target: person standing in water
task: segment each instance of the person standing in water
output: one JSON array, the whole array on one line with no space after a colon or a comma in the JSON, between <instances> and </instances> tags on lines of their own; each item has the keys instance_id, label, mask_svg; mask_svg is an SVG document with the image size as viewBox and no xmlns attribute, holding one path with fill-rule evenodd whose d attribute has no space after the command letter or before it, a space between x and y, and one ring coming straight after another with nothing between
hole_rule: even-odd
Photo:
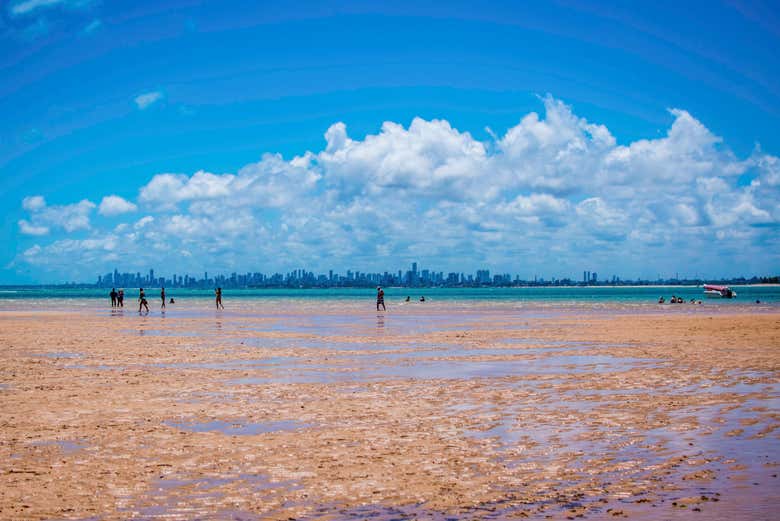
<instances>
[{"instance_id":1,"label":"person standing in water","mask_svg":"<svg viewBox=\"0 0 780 521\"><path fill-rule=\"evenodd\" d=\"M139 288L139 313L141 313L142 307L144 307L148 314L149 310L148 303L145 297L145 293L143 288Z\"/></svg>"},{"instance_id":2,"label":"person standing in water","mask_svg":"<svg viewBox=\"0 0 780 521\"><path fill-rule=\"evenodd\" d=\"M166 305L165 289L164 288L161 288L160 299L161 297L161 309L165 309Z\"/></svg>"},{"instance_id":3,"label":"person standing in water","mask_svg":"<svg viewBox=\"0 0 780 521\"><path fill-rule=\"evenodd\" d=\"M383 311L387 311L384 302L384 292L381 287L377 287L377 295L376 308L378 312L381 304L381 306Z\"/></svg>"},{"instance_id":4,"label":"person standing in water","mask_svg":"<svg viewBox=\"0 0 780 521\"><path fill-rule=\"evenodd\" d=\"M110 292L111 306L112 308L117 307L117 295L118 295L115 288L112 288L112 291Z\"/></svg>"},{"instance_id":5,"label":"person standing in water","mask_svg":"<svg viewBox=\"0 0 780 521\"><path fill-rule=\"evenodd\" d=\"M216 308L219 309L224 309L224 307L222 303L222 292L221 287L217 287L215 291L216 301Z\"/></svg>"},{"instance_id":6,"label":"person standing in water","mask_svg":"<svg viewBox=\"0 0 780 521\"><path fill-rule=\"evenodd\" d=\"M118 307L123 307L124 293L124 291L121 287L120 290L118 292L117 299L117 303Z\"/></svg>"}]
</instances>

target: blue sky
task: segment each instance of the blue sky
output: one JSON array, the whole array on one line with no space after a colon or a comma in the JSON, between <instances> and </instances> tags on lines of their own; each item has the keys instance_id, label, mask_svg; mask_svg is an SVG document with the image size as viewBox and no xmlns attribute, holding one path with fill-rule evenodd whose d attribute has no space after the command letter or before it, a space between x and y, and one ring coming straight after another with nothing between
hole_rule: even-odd
<instances>
[{"instance_id":1,"label":"blue sky","mask_svg":"<svg viewBox=\"0 0 780 521\"><path fill-rule=\"evenodd\" d=\"M780 221L780 80L776 49L780 48L780 12L773 3L709 2L600 3L589 2L429 2L104 2L85 0L17 0L2 3L0 18L0 125L1 283L89 280L108 270L178 272L314 269L396 269L414 260L434 270L473 270L483 267L528 277L579 276L585 269L609 276L777 274L780 263L778 228Z\"/></svg>"}]
</instances>

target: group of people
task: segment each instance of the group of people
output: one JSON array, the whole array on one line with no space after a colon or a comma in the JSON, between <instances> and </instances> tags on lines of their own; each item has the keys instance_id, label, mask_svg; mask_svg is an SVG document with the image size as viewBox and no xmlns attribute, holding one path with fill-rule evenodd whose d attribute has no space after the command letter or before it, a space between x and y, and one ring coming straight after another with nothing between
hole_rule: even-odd
<instances>
[{"instance_id":1,"label":"group of people","mask_svg":"<svg viewBox=\"0 0 780 521\"><path fill-rule=\"evenodd\" d=\"M111 293L110 291L111 307L114 308L119 307L123 307L124 295L124 290L120 288L118 291L113 287Z\"/></svg>"},{"instance_id":2,"label":"group of people","mask_svg":"<svg viewBox=\"0 0 780 521\"><path fill-rule=\"evenodd\" d=\"M119 307L123 307L124 295L124 289L118 291L113 287L110 293L111 304L112 308ZM140 314L144 309L147 313L150 311L144 288L139 288L139 293L138 298L139 306L138 310ZM384 301L384 292L381 287L377 287L377 294L376 307L378 312L380 308L386 312L386 307ZM220 286L215 289L215 303L217 309L224 309L222 298L222 291ZM166 310L166 298L165 287L160 289L161 310ZM420 302L426 302L425 296L421 296L419 299ZM168 304L176 303L173 297L169 299ZM411 297L407 296L405 302L411 302Z\"/></svg>"},{"instance_id":3,"label":"group of people","mask_svg":"<svg viewBox=\"0 0 780 521\"><path fill-rule=\"evenodd\" d=\"M685 303L685 299L683 297L679 297L675 295L673 295L670 300L670 303L675 304L681 304ZM702 301L691 297L689 303L694 304L702 304ZM666 302L665 297L661 296L658 301L659 304L663 304Z\"/></svg>"},{"instance_id":4,"label":"group of people","mask_svg":"<svg viewBox=\"0 0 780 521\"><path fill-rule=\"evenodd\" d=\"M377 287L377 291L376 308L379 312L381 305L382 311L386 311L384 300L384 292L381 287ZM421 296L419 299L420 302L425 302L426 300L425 296ZM404 302L411 302L411 297L407 296Z\"/></svg>"},{"instance_id":5,"label":"group of people","mask_svg":"<svg viewBox=\"0 0 780 521\"><path fill-rule=\"evenodd\" d=\"M123 288L118 291L113 287L110 293L111 304L112 308L123 307L124 296L124 292ZM139 313L141 313L144 308L147 313L150 311L144 288L139 288L139 294L138 298L139 306ZM221 287L215 288L215 293L216 309L224 309L224 306L222 302L222 292ZM161 310L166 310L166 297L165 288L163 287L160 292L161 306ZM167 303L174 304L175 300L172 296Z\"/></svg>"}]
</instances>

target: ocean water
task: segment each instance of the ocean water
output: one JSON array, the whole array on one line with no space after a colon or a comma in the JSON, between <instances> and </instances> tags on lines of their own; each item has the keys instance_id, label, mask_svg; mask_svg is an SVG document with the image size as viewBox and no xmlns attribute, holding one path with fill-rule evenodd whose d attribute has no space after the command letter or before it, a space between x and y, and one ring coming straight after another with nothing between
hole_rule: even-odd
<instances>
[{"instance_id":1,"label":"ocean water","mask_svg":"<svg viewBox=\"0 0 780 521\"><path fill-rule=\"evenodd\" d=\"M722 308L756 306L757 299L762 309L780 307L780 286L774 285L757 286L732 286L738 296L733 299L711 299L704 296L702 287L684 286L594 287L456 288L385 288L385 299L388 306L411 305L425 305L419 302L420 296L426 296L425 304L466 307L487 304L518 306L564 307L569 306L612 307L657 306L658 297L664 296L668 302L673 294L688 300L693 299L700 300L705 308ZM325 289L223 289L223 300L228 308L250 309L255 306L265 307L284 304L316 307L321 306L372 307L375 296L375 288L332 288ZM109 305L109 289L84 289L53 287L0 287L0 310L84 308L101 308ZM213 305L214 290L167 288L166 296L176 298L176 304L169 306L169 311L190 307L198 308ZM138 288L125 288L125 309L137 305ZM159 305L159 288L145 288L148 301L156 309ZM410 303L404 302L409 295Z\"/></svg>"}]
</instances>

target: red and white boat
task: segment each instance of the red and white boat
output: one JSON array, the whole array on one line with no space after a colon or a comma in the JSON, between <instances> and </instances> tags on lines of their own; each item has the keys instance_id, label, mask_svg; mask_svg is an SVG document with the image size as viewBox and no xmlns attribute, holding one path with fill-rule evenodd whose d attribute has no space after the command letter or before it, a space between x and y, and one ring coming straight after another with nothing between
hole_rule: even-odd
<instances>
[{"instance_id":1,"label":"red and white boat","mask_svg":"<svg viewBox=\"0 0 780 521\"><path fill-rule=\"evenodd\" d=\"M705 296L709 297L718 298L733 298L737 296L736 292L727 286L704 284L704 290Z\"/></svg>"}]
</instances>

